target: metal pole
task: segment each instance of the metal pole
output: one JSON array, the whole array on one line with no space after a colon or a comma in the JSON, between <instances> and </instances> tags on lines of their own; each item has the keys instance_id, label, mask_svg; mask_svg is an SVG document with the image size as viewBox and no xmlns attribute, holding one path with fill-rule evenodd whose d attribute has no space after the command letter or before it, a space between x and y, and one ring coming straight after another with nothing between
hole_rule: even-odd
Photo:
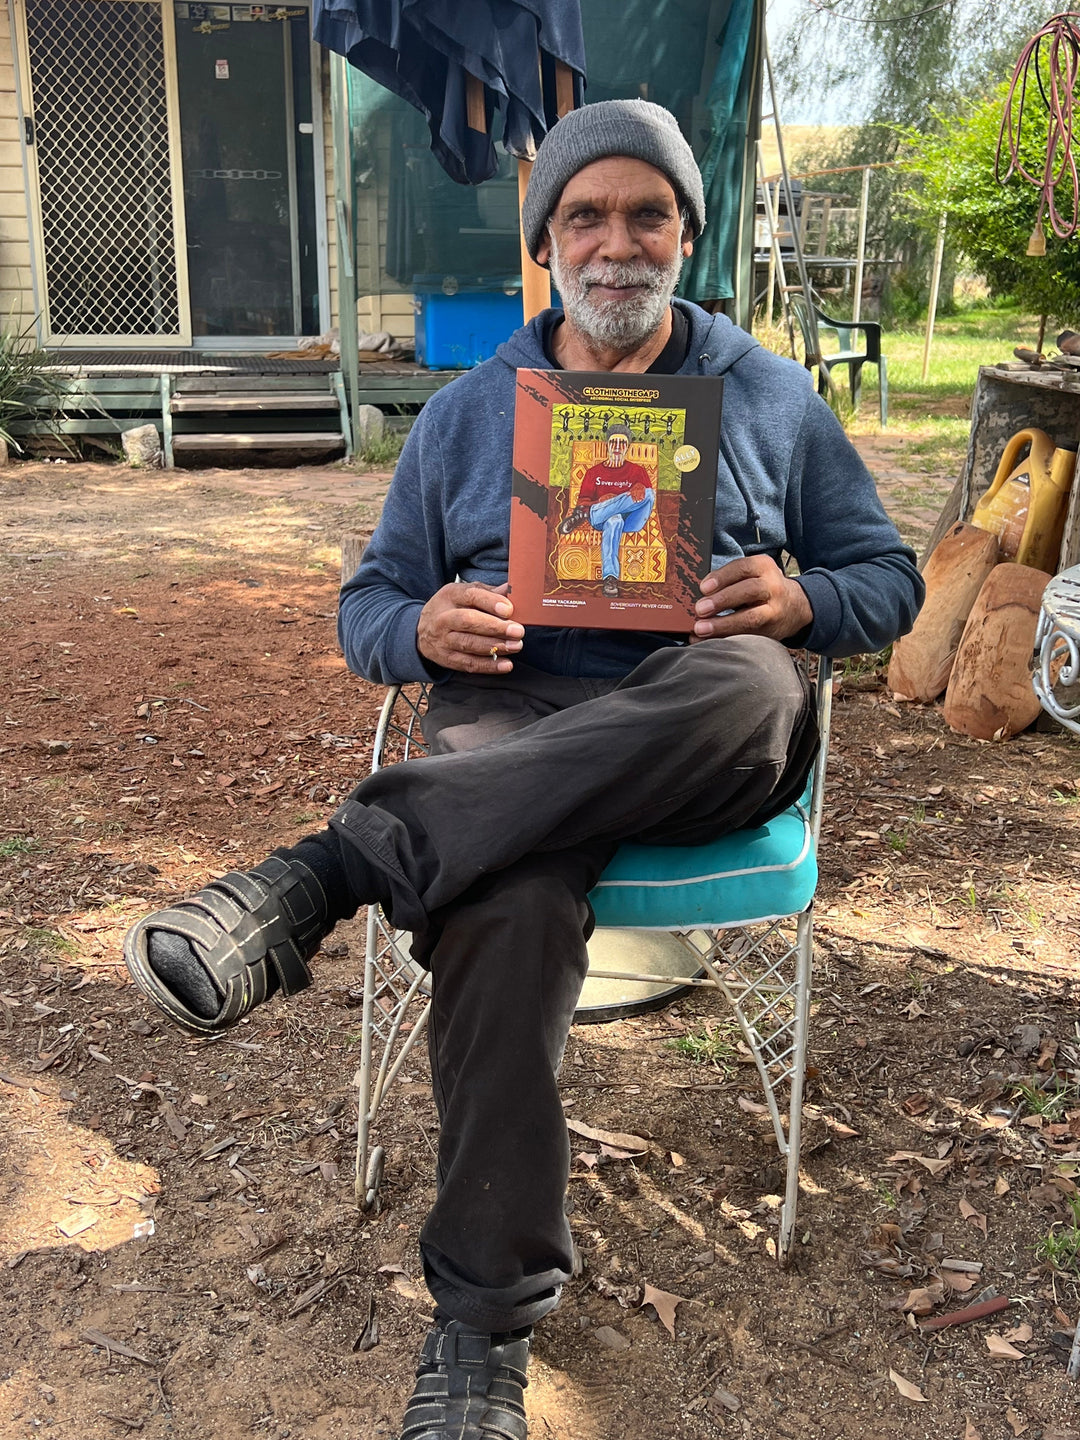
<instances>
[{"instance_id":1,"label":"metal pole","mask_svg":"<svg viewBox=\"0 0 1080 1440\"><path fill-rule=\"evenodd\" d=\"M761 177L761 187L770 240L770 246L765 319L767 324L771 325L777 273L779 271L781 287L785 284L782 253L780 247L778 215L776 205L778 197L772 194L765 176L763 147L758 141L758 160ZM785 305L781 307L784 311L794 356L794 340L790 319Z\"/></svg>"},{"instance_id":2,"label":"metal pole","mask_svg":"<svg viewBox=\"0 0 1080 1440\"><path fill-rule=\"evenodd\" d=\"M359 438L359 378L355 222L355 181L352 152L352 125L350 109L349 65L343 56L330 55L331 106L337 254L338 258L340 354L342 378L348 390L352 444L355 448Z\"/></svg>"},{"instance_id":3,"label":"metal pole","mask_svg":"<svg viewBox=\"0 0 1080 1440\"><path fill-rule=\"evenodd\" d=\"M865 257L870 171L869 167L864 167L862 173L862 184L860 204L856 269L854 281L853 312L853 321L857 323L861 320L861 304Z\"/></svg>"},{"instance_id":4,"label":"metal pole","mask_svg":"<svg viewBox=\"0 0 1080 1440\"><path fill-rule=\"evenodd\" d=\"M946 214L942 213L939 222L932 273L927 325L924 347L922 371L922 382L928 379L931 346L935 322L947 220Z\"/></svg>"},{"instance_id":5,"label":"metal pole","mask_svg":"<svg viewBox=\"0 0 1080 1440\"><path fill-rule=\"evenodd\" d=\"M782 180L797 267L802 291L808 302L812 307L812 297L799 229L795 222L795 207L782 134L781 122L776 99L777 94L772 65L770 49L766 35L765 48L765 57Z\"/></svg>"}]
</instances>

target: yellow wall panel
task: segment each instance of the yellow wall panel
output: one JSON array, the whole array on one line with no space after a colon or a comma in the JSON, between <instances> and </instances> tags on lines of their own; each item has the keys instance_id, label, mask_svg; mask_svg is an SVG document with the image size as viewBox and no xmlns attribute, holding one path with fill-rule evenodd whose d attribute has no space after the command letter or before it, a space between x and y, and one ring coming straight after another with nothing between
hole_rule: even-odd
<instances>
[{"instance_id":1,"label":"yellow wall panel","mask_svg":"<svg viewBox=\"0 0 1080 1440\"><path fill-rule=\"evenodd\" d=\"M21 186L18 191L8 189L5 182L10 172L6 172L0 167L0 216L15 218L21 217L24 223L24 230L28 232L27 211L25 195Z\"/></svg>"}]
</instances>

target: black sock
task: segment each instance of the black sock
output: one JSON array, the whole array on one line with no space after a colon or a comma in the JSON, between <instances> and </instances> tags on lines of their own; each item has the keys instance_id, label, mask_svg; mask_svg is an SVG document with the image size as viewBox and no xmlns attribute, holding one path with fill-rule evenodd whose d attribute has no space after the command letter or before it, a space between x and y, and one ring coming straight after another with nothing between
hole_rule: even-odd
<instances>
[{"instance_id":1,"label":"black sock","mask_svg":"<svg viewBox=\"0 0 1080 1440\"><path fill-rule=\"evenodd\" d=\"M150 967L176 997L194 1013L203 1018L212 1019L221 1007L221 1000L211 981L207 972L197 959L186 937L164 930L149 930L147 934L147 954Z\"/></svg>"},{"instance_id":2,"label":"black sock","mask_svg":"<svg viewBox=\"0 0 1080 1440\"><path fill-rule=\"evenodd\" d=\"M359 902L350 887L342 858L341 843L336 833L328 828L304 838L293 848L278 852L286 859L295 859L304 863L316 876L326 897L327 913L326 927L328 931L341 920L352 918L359 908Z\"/></svg>"}]
</instances>

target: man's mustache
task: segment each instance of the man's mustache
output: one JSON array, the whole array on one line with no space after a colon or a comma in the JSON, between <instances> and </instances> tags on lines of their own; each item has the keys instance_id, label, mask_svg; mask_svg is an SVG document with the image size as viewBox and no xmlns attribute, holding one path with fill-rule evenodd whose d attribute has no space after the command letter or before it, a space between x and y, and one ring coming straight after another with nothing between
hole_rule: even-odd
<instances>
[{"instance_id":1,"label":"man's mustache","mask_svg":"<svg viewBox=\"0 0 1080 1440\"><path fill-rule=\"evenodd\" d=\"M648 265L627 265L601 268L585 266L578 271L577 278L580 284L587 289L599 286L617 288L642 286L650 290L657 290L663 282L664 276L663 267Z\"/></svg>"}]
</instances>

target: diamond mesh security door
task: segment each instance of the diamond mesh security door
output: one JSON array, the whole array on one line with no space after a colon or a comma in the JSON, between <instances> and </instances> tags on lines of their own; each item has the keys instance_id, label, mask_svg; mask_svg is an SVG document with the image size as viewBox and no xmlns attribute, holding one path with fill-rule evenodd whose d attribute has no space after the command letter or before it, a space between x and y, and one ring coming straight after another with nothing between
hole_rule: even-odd
<instances>
[{"instance_id":1,"label":"diamond mesh security door","mask_svg":"<svg viewBox=\"0 0 1080 1440\"><path fill-rule=\"evenodd\" d=\"M171 0L17 0L24 28L24 65L28 70L28 147L35 173L44 340L108 344L190 344L181 187L176 181L179 149Z\"/></svg>"}]
</instances>

